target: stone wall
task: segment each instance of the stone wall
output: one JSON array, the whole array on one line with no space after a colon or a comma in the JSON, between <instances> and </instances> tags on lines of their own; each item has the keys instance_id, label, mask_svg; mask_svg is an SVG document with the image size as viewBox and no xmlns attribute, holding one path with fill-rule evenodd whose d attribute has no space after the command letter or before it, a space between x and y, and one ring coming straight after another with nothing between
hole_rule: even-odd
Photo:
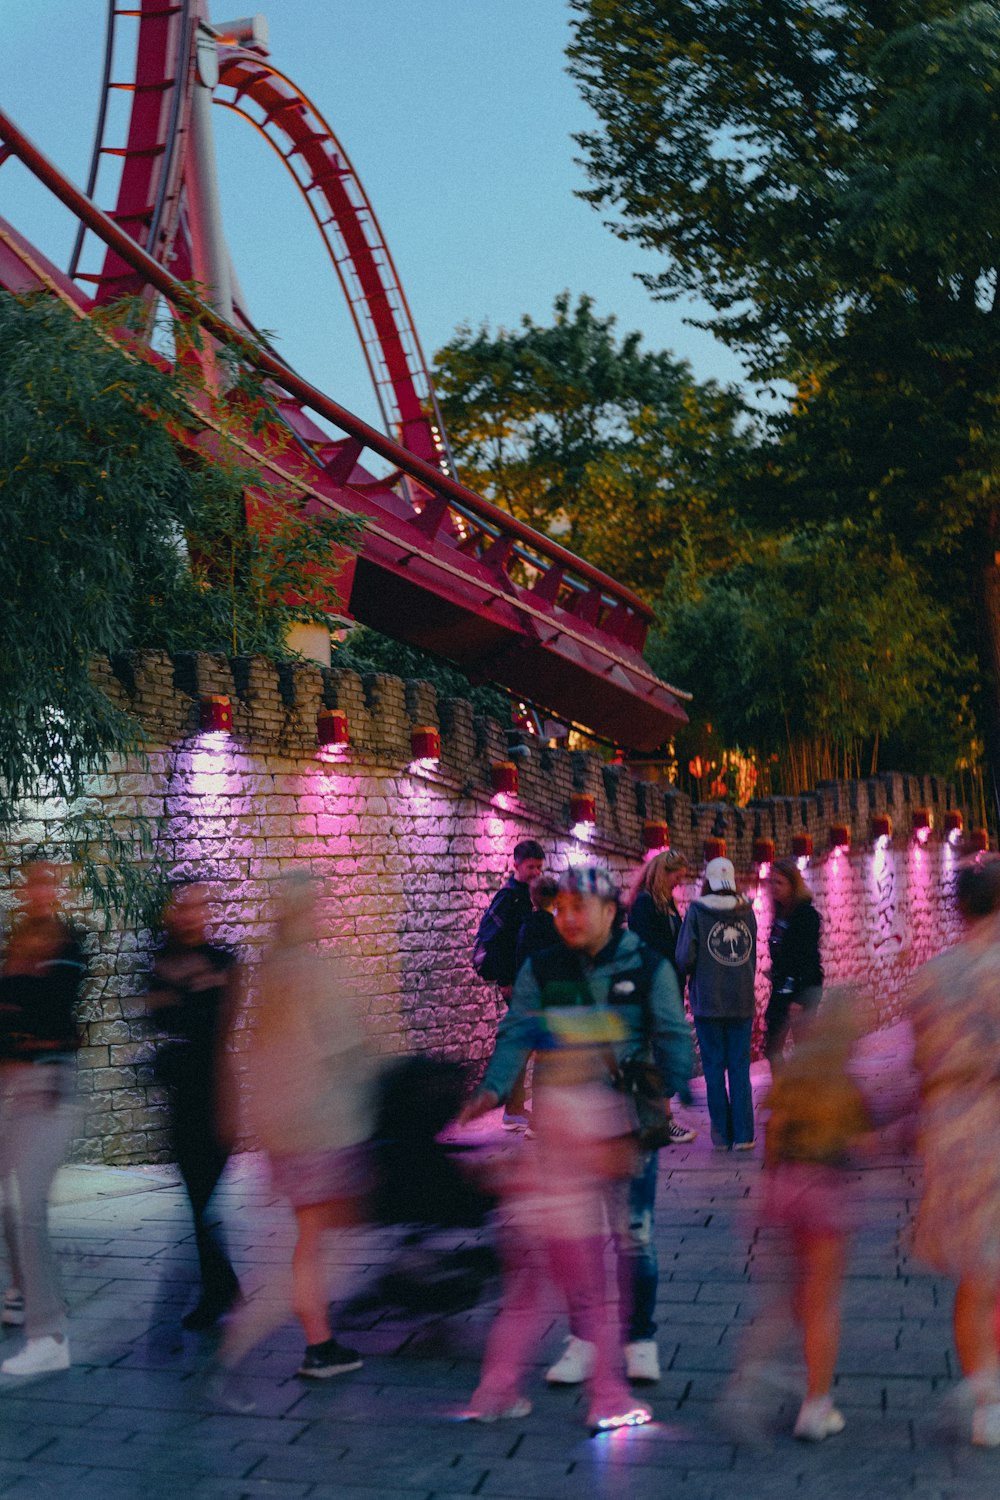
<instances>
[{"instance_id":1,"label":"stone wall","mask_svg":"<svg viewBox=\"0 0 1000 1500\"><path fill-rule=\"evenodd\" d=\"M468 960L481 909L508 872L511 846L525 836L540 838L555 869L589 854L626 876L641 861L643 822L667 820L673 844L700 870L704 839L721 835L756 901L764 939L768 912L751 855L754 837L773 837L779 854L789 852L793 833L810 831L817 851L806 874L825 919L826 960L829 977L870 982L884 1019L896 1014L908 973L953 937L945 896L956 855L937 835L922 849L908 840L910 808L929 805L939 828L951 789L931 778L882 776L867 782L825 786L809 797L773 800L745 809L692 805L686 797L639 781L593 756L534 748L520 765L517 797L492 792L490 763L507 758L506 738L497 724L476 720L464 701L441 702L428 684L301 665L278 669L260 660L148 655L98 669L110 695L139 715L149 736L145 759L94 779L89 794L122 820L140 813L157 821L159 856L171 874L206 876L219 894L217 936L237 946L247 960L251 1006L254 962L267 935L270 900L283 871L306 864L325 881L324 932L350 955L378 1045L387 1052L432 1048L478 1063L488 1056L497 1018L496 992L476 979ZM168 1155L163 1094L151 1077L152 1041L141 998L150 935L126 930L101 931L92 914L74 914L91 928L91 967L80 1072L87 1106L80 1160L119 1162L157 1161ZM48 839L60 808L34 803L4 853L0 897L9 905L16 866ZM350 745L318 752L315 719L324 706L347 713ZM232 733L200 732L200 698L225 694L233 705ZM440 762L412 763L411 729L427 723L441 728ZM889 811L899 832L892 848L875 850L868 836L873 811ZM598 811L594 828L570 828L570 798L575 791L592 794ZM827 825L835 821L852 827L852 853L827 854Z\"/></svg>"}]
</instances>

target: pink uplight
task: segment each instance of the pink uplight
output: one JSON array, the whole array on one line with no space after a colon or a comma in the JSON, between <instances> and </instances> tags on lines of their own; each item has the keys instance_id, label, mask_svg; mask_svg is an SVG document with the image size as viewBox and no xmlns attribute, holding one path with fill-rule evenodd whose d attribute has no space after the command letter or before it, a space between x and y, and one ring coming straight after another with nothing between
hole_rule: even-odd
<instances>
[{"instance_id":1,"label":"pink uplight","mask_svg":"<svg viewBox=\"0 0 1000 1500\"><path fill-rule=\"evenodd\" d=\"M915 838L918 844L922 846L927 844L931 836L931 828L928 826L920 826L915 831Z\"/></svg>"}]
</instances>

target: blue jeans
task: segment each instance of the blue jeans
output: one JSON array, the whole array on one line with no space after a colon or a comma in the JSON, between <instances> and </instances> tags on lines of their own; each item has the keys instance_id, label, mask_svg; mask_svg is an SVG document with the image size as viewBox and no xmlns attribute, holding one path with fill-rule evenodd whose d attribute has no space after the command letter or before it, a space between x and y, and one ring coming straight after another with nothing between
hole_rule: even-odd
<instances>
[{"instance_id":1,"label":"blue jeans","mask_svg":"<svg viewBox=\"0 0 1000 1500\"><path fill-rule=\"evenodd\" d=\"M658 1285L658 1261L653 1231L658 1169L658 1151L641 1153L634 1175L624 1185L627 1195L627 1226L619 1233L616 1250L620 1313L623 1321L623 1341L630 1342L654 1338L657 1327L654 1316Z\"/></svg>"},{"instance_id":2,"label":"blue jeans","mask_svg":"<svg viewBox=\"0 0 1000 1500\"><path fill-rule=\"evenodd\" d=\"M753 1104L749 1072L753 1019L695 1017L694 1021L704 1073L713 1144L724 1147L751 1142L754 1138Z\"/></svg>"}]
</instances>

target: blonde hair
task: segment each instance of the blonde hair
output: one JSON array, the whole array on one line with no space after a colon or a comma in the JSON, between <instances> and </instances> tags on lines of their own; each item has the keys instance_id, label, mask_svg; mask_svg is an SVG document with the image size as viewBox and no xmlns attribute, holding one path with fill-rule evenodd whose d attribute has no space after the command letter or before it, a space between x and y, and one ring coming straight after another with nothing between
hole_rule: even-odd
<instances>
[{"instance_id":1,"label":"blonde hair","mask_svg":"<svg viewBox=\"0 0 1000 1500\"><path fill-rule=\"evenodd\" d=\"M648 892L658 910L664 910L668 903L668 895L665 890L665 876L687 869L687 862L684 856L677 851L667 850L656 855L637 870L631 881L626 905L630 910L640 893Z\"/></svg>"}]
</instances>

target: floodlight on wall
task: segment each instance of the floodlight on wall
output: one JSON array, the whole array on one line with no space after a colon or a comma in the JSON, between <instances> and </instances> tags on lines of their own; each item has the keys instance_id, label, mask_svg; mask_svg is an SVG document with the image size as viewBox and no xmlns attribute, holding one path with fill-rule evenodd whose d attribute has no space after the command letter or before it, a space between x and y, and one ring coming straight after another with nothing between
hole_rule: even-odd
<instances>
[{"instance_id":1,"label":"floodlight on wall","mask_svg":"<svg viewBox=\"0 0 1000 1500\"><path fill-rule=\"evenodd\" d=\"M833 853L849 852L851 841L851 832L848 824L836 823L830 825L828 831L829 845Z\"/></svg>"},{"instance_id":2,"label":"floodlight on wall","mask_svg":"<svg viewBox=\"0 0 1000 1500\"><path fill-rule=\"evenodd\" d=\"M930 840L933 824L933 819L931 810L925 807L913 809L911 824L913 835L918 844L924 845Z\"/></svg>"},{"instance_id":3,"label":"floodlight on wall","mask_svg":"<svg viewBox=\"0 0 1000 1500\"><path fill-rule=\"evenodd\" d=\"M439 762L441 751L440 734L435 726L414 726L411 732L411 752L413 761L421 765L430 766Z\"/></svg>"},{"instance_id":4,"label":"floodlight on wall","mask_svg":"<svg viewBox=\"0 0 1000 1500\"><path fill-rule=\"evenodd\" d=\"M706 863L714 859L726 857L727 847L725 837L711 836L704 840L703 847L703 855Z\"/></svg>"},{"instance_id":5,"label":"floodlight on wall","mask_svg":"<svg viewBox=\"0 0 1000 1500\"><path fill-rule=\"evenodd\" d=\"M570 798L570 820L574 827L591 828L595 825L597 820L596 807L596 800L593 795L584 793L573 793Z\"/></svg>"},{"instance_id":6,"label":"floodlight on wall","mask_svg":"<svg viewBox=\"0 0 1000 1500\"><path fill-rule=\"evenodd\" d=\"M231 699L224 695L205 695L200 698L200 721L202 730L208 732L231 732L233 723Z\"/></svg>"},{"instance_id":7,"label":"floodlight on wall","mask_svg":"<svg viewBox=\"0 0 1000 1500\"><path fill-rule=\"evenodd\" d=\"M887 814L874 814L871 819L871 836L876 845L883 848L887 847L892 840L893 828L891 816Z\"/></svg>"},{"instance_id":8,"label":"floodlight on wall","mask_svg":"<svg viewBox=\"0 0 1000 1500\"><path fill-rule=\"evenodd\" d=\"M943 829L944 835L950 846L957 846L961 841L964 829L964 817L961 810L951 809L944 812Z\"/></svg>"},{"instance_id":9,"label":"floodlight on wall","mask_svg":"<svg viewBox=\"0 0 1000 1500\"><path fill-rule=\"evenodd\" d=\"M969 837L969 846L972 851L978 853L986 853L989 849L989 837L988 830L982 827L978 827L971 830Z\"/></svg>"},{"instance_id":10,"label":"floodlight on wall","mask_svg":"<svg viewBox=\"0 0 1000 1500\"><path fill-rule=\"evenodd\" d=\"M758 868L772 865L775 857L775 843L772 839L760 837L753 840L752 849L752 858L754 863Z\"/></svg>"},{"instance_id":11,"label":"floodlight on wall","mask_svg":"<svg viewBox=\"0 0 1000 1500\"><path fill-rule=\"evenodd\" d=\"M643 823L642 838L643 846L646 851L658 851L669 847L670 833L668 824L664 821L658 821L650 820Z\"/></svg>"},{"instance_id":12,"label":"floodlight on wall","mask_svg":"<svg viewBox=\"0 0 1000 1500\"><path fill-rule=\"evenodd\" d=\"M322 710L317 716L317 744L322 748L339 748L348 746L350 742L349 722L346 712L336 709L332 710Z\"/></svg>"},{"instance_id":13,"label":"floodlight on wall","mask_svg":"<svg viewBox=\"0 0 1000 1500\"><path fill-rule=\"evenodd\" d=\"M812 836L804 832L792 836L792 854L797 860L806 861L812 857L814 848Z\"/></svg>"},{"instance_id":14,"label":"floodlight on wall","mask_svg":"<svg viewBox=\"0 0 1000 1500\"><path fill-rule=\"evenodd\" d=\"M491 784L495 792L514 796L518 795L519 778L517 765L512 761L496 761L491 764L490 771Z\"/></svg>"}]
</instances>

